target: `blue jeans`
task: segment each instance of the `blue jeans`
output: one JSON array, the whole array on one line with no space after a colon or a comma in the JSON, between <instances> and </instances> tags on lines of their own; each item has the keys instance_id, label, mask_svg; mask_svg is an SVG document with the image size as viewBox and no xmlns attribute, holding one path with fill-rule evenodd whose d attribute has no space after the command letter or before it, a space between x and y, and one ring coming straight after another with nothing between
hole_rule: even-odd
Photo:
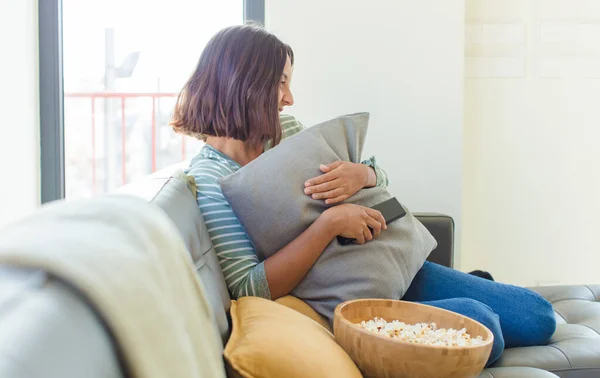
<instances>
[{"instance_id":1,"label":"blue jeans","mask_svg":"<svg viewBox=\"0 0 600 378\"><path fill-rule=\"evenodd\" d=\"M495 362L500 356L505 346L510 347L543 345L547 343L554 333L556 326L554 311L551 304L540 295L530 290L523 288L491 281L455 270L427 261L412 282L408 290L402 299L408 301L419 302L456 312L478 321L488 327L494 335L494 342L491 354L488 362L488 366Z\"/></svg>"}]
</instances>

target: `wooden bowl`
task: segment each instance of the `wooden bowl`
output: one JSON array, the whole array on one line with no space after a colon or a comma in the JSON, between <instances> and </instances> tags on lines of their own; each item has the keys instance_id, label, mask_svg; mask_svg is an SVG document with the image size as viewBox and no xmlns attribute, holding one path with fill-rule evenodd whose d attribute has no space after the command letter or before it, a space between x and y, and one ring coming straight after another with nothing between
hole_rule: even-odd
<instances>
[{"instance_id":1,"label":"wooden bowl","mask_svg":"<svg viewBox=\"0 0 600 378\"><path fill-rule=\"evenodd\" d=\"M457 378L477 376L483 369L490 355L494 336L489 329L476 321L453 312L417 303L403 301L379 299L360 299L345 302L337 306L334 315L334 334L337 341L355 362L365 377L376 377L439 378L448 377ZM382 318L388 321L397 320L410 324L435 322L439 328L465 329L473 337L481 336L485 342L477 346L461 347L451 347L420 345L392 339L374 333L362 328L355 324L375 318Z\"/></svg>"}]
</instances>

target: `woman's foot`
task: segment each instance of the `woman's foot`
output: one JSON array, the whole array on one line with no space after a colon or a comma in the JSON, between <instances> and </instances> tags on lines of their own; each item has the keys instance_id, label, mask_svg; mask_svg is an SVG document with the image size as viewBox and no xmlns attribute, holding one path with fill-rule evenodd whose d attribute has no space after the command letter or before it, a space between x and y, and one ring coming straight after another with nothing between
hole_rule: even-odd
<instances>
[{"instance_id":1,"label":"woman's foot","mask_svg":"<svg viewBox=\"0 0 600 378\"><path fill-rule=\"evenodd\" d=\"M469 274L492 281L495 281L493 277L489 272L480 270L474 270L476 271L469 272Z\"/></svg>"}]
</instances>

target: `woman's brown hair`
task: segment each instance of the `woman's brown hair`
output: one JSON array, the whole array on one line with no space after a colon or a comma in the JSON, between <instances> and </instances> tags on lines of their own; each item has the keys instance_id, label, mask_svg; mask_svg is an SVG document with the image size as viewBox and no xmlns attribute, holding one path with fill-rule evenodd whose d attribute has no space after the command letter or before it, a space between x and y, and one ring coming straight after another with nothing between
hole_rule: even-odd
<instances>
[{"instance_id":1,"label":"woman's brown hair","mask_svg":"<svg viewBox=\"0 0 600 378\"><path fill-rule=\"evenodd\" d=\"M293 53L290 47L259 26L246 25L230 27L220 31L209 41L201 55L195 71L184 86L177 100L171 124L175 131L205 140L207 136L225 137L239 140L258 146L270 140L274 146L281 140L281 128L278 112L278 92L287 56L293 61Z\"/></svg>"}]
</instances>

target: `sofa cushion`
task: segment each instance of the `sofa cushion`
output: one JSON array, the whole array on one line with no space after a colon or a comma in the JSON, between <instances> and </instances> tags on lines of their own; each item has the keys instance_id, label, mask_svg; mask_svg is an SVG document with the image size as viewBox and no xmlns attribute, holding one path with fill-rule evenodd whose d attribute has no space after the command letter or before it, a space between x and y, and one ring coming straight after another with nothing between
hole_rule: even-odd
<instances>
[{"instance_id":1,"label":"sofa cushion","mask_svg":"<svg viewBox=\"0 0 600 378\"><path fill-rule=\"evenodd\" d=\"M267 258L285 246L311 225L328 206L323 201L315 200L303 193L305 181L318 175L320 164L338 160L360 162L360 157L368 126L368 113L342 116L310 128L284 140L280 145L268 151L236 172L219 180L224 194L250 238L260 259ZM320 314L332 321L335 306L346 300L360 298L381 298L400 299L429 254L437 244L427 229L409 212L403 218L390 224L379 237L363 245L342 245L335 240L329 245L300 283L292 290L291 294L305 301ZM344 202L368 206L373 206L392 197L386 189L378 187L360 191Z\"/></svg>"},{"instance_id":2,"label":"sofa cushion","mask_svg":"<svg viewBox=\"0 0 600 378\"><path fill-rule=\"evenodd\" d=\"M303 301L291 295L289 295L276 299L275 302L279 304L294 310L308 317L324 327L328 330L332 332L332 328L326 318L325 318L319 314L307 304Z\"/></svg>"},{"instance_id":3,"label":"sofa cushion","mask_svg":"<svg viewBox=\"0 0 600 378\"><path fill-rule=\"evenodd\" d=\"M176 227L158 207L135 198L122 196L104 196L85 201L58 201L45 207L34 215L3 230L0 236L0 264L10 264L41 269L73 285L92 303L115 336L130 374L148 377L172 375L214 377L225 375L221 358L222 345L213 322L213 315L188 253Z\"/></svg>"},{"instance_id":4,"label":"sofa cushion","mask_svg":"<svg viewBox=\"0 0 600 378\"><path fill-rule=\"evenodd\" d=\"M454 267L454 238L455 224L453 218L447 215L436 213L413 213L418 220L423 224L437 241L437 246L428 257L428 261L444 266L452 268Z\"/></svg>"},{"instance_id":5,"label":"sofa cushion","mask_svg":"<svg viewBox=\"0 0 600 378\"><path fill-rule=\"evenodd\" d=\"M555 374L539 369L532 368L528 367L505 367L501 368L493 368L484 370L477 378L549 378L558 377Z\"/></svg>"},{"instance_id":6,"label":"sofa cushion","mask_svg":"<svg viewBox=\"0 0 600 378\"><path fill-rule=\"evenodd\" d=\"M556 314L557 328L555 333L548 345L522 348L506 349L494 367L515 366L531 366L550 371L563 378L569 378L600 377L600 286L559 286L557 287L536 287L531 289L542 295L552 303Z\"/></svg>"},{"instance_id":7,"label":"sofa cushion","mask_svg":"<svg viewBox=\"0 0 600 378\"><path fill-rule=\"evenodd\" d=\"M232 335L225 348L224 355L227 362L239 375L248 378L302 378L306 377L317 378L343 377L348 378L359 378L363 376L348 355L336 342L332 334L320 325L303 315L291 309L268 300L256 297L244 297L232 302L231 309L232 325Z\"/></svg>"},{"instance_id":8,"label":"sofa cushion","mask_svg":"<svg viewBox=\"0 0 600 378\"><path fill-rule=\"evenodd\" d=\"M48 274L40 270L0 265L0 377L21 378L39 378L52 377L75 378L120 378L124 376L117 357L118 353L112 338L105 328L101 319L88 305L84 298L71 288Z\"/></svg>"},{"instance_id":9,"label":"sofa cushion","mask_svg":"<svg viewBox=\"0 0 600 378\"><path fill-rule=\"evenodd\" d=\"M179 170L184 164L179 164L155 173L144 180L128 185L120 189L118 193L132 195L140 197L157 205L168 215L177 227L196 266L199 275L202 280L215 317L216 323L224 343L229 335L229 326L226 313L229 309L230 299L223 275L214 249L203 219L196 202L195 191L195 182L193 177L184 174Z\"/></svg>"}]
</instances>

